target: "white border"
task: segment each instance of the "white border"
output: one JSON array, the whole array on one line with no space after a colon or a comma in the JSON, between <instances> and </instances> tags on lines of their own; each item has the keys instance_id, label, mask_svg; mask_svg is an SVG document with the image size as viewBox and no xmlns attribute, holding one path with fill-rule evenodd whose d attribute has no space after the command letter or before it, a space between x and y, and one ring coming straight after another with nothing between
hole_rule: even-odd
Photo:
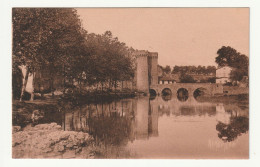
<instances>
[{"instance_id":1,"label":"white border","mask_svg":"<svg viewBox=\"0 0 260 167\"><path fill-rule=\"evenodd\" d=\"M0 59L1 64L0 66L1 90L0 92L1 120L0 155L0 166L5 167L20 166L18 167L53 166L107 166L144 166L179 166L177 167L188 166L198 167L205 166L237 166L235 167L255 166L259 165L260 155L259 145L260 137L260 130L258 130L260 119L259 115L260 113L257 96L260 93L258 84L260 85L258 74L259 69L260 45L260 1L254 0L170 0L90 0L47 0L43 1L29 0L1 0L0 3L0 26L0 42L1 52ZM11 159L11 77L11 13L12 7L250 7L250 159L248 160L34 160L21 160Z\"/></svg>"}]
</instances>

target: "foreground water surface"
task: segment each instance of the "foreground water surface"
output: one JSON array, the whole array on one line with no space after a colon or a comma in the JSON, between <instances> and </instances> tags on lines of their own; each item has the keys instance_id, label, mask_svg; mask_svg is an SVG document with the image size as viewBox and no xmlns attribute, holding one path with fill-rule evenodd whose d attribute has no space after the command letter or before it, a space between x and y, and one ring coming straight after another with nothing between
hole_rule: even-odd
<instances>
[{"instance_id":1,"label":"foreground water surface","mask_svg":"<svg viewBox=\"0 0 260 167\"><path fill-rule=\"evenodd\" d=\"M77 107L72 111L63 112L62 117L62 129L68 131L81 131L90 133L94 137L96 144L103 148L105 153L99 158L176 158L180 159L185 158L248 158L249 154L249 137L248 133L249 125L249 116L248 107L239 107L239 105L207 102L199 102L193 98L183 101L176 98L166 99L159 97L151 100L146 96L141 98L126 99L100 104L90 104Z\"/></svg>"}]
</instances>

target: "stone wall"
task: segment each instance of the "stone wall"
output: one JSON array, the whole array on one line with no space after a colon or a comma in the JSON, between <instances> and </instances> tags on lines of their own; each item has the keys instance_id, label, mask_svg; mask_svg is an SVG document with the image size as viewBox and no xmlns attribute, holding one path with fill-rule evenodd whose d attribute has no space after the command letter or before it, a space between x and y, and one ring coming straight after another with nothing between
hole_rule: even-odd
<instances>
[{"instance_id":1,"label":"stone wall","mask_svg":"<svg viewBox=\"0 0 260 167\"><path fill-rule=\"evenodd\" d=\"M139 51L134 52L136 59L136 68L137 66L136 73L136 89L140 91L142 91L148 93L150 85L157 85L158 83L158 54L157 52Z\"/></svg>"},{"instance_id":2,"label":"stone wall","mask_svg":"<svg viewBox=\"0 0 260 167\"><path fill-rule=\"evenodd\" d=\"M148 52L146 51L138 51L136 54L136 58L137 70L136 74L137 80L136 86L137 90L142 91L148 93L149 89L148 74Z\"/></svg>"},{"instance_id":3,"label":"stone wall","mask_svg":"<svg viewBox=\"0 0 260 167\"><path fill-rule=\"evenodd\" d=\"M158 66L157 68L158 64L158 53L156 52L151 52L149 55L148 59L150 71L150 85L154 85L158 84Z\"/></svg>"},{"instance_id":4,"label":"stone wall","mask_svg":"<svg viewBox=\"0 0 260 167\"><path fill-rule=\"evenodd\" d=\"M223 93L229 95L235 95L244 94L248 94L249 92L249 88L247 87L231 86L224 86L223 89Z\"/></svg>"}]
</instances>

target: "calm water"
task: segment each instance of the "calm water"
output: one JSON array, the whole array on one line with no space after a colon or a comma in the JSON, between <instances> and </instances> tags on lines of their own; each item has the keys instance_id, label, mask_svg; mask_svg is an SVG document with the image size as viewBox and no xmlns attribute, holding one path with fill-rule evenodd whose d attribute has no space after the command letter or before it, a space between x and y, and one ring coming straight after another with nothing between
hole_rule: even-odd
<instances>
[{"instance_id":1,"label":"calm water","mask_svg":"<svg viewBox=\"0 0 260 167\"><path fill-rule=\"evenodd\" d=\"M92 104L78 107L71 111L63 113L62 126L64 130L82 131L87 132L93 135L97 144L104 149L105 155L100 156L103 158L190 158L248 158L249 154L249 137L248 133L249 121L249 115L248 108L241 108L235 105L225 105L221 103L216 103L198 102L193 98L183 101L176 98L165 98L157 97L151 101L147 96L142 98L126 99L105 104Z\"/></svg>"}]
</instances>

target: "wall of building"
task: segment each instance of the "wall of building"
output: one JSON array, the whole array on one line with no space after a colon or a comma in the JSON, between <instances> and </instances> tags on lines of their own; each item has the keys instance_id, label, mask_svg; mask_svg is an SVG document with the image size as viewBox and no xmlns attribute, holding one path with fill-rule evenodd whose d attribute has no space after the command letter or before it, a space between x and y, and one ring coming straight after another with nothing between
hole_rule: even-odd
<instances>
[{"instance_id":1,"label":"wall of building","mask_svg":"<svg viewBox=\"0 0 260 167\"><path fill-rule=\"evenodd\" d=\"M136 82L136 86L137 90L142 91L148 93L149 91L148 73L148 54L150 54L146 51L139 51L135 53L136 55L136 67L137 65L136 77L137 81Z\"/></svg>"},{"instance_id":2,"label":"wall of building","mask_svg":"<svg viewBox=\"0 0 260 167\"><path fill-rule=\"evenodd\" d=\"M140 91L142 91L148 93L150 85L157 85L158 83L158 53L156 52L141 51L137 51L134 53L136 57L136 89Z\"/></svg>"},{"instance_id":3,"label":"wall of building","mask_svg":"<svg viewBox=\"0 0 260 167\"><path fill-rule=\"evenodd\" d=\"M233 69L227 66L224 67L218 68L216 71L216 83L223 83L221 84L225 83L230 82L230 74L232 70Z\"/></svg>"},{"instance_id":4,"label":"wall of building","mask_svg":"<svg viewBox=\"0 0 260 167\"><path fill-rule=\"evenodd\" d=\"M149 64L148 64L150 71L149 69L150 75L150 79L149 77L150 81L150 85L154 85L158 84L158 66L157 68L158 64L158 53L156 52L150 52L149 57L148 55Z\"/></svg>"}]
</instances>

